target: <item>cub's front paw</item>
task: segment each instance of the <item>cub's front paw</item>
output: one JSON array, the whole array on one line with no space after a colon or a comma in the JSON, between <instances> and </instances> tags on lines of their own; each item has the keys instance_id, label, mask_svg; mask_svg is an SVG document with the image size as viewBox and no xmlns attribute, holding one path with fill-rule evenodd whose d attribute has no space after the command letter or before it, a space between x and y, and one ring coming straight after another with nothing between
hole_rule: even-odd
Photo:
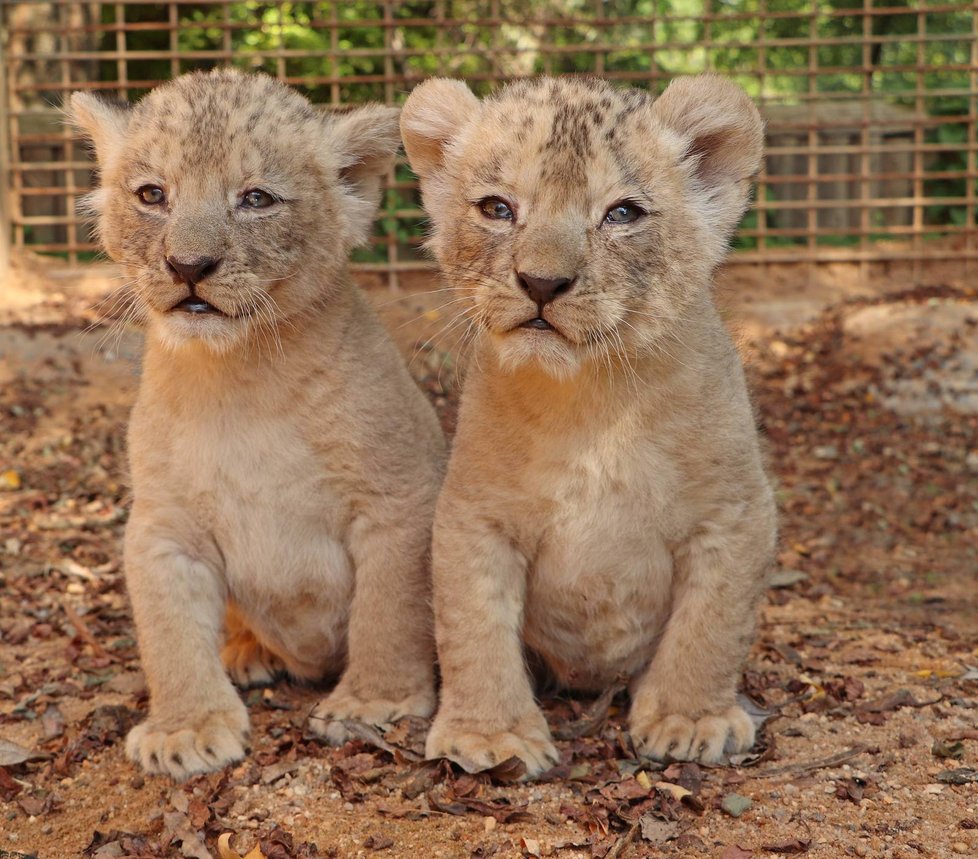
<instances>
[{"instance_id":1,"label":"cub's front paw","mask_svg":"<svg viewBox=\"0 0 978 859\"><path fill-rule=\"evenodd\" d=\"M558 759L558 753L551 740L550 733L542 713L536 711L512 724L507 731L486 732L476 720L436 717L426 741L426 759L448 758L470 773L486 770L514 756L522 760L527 767L527 777L533 777L554 765Z\"/></svg>"},{"instance_id":2,"label":"cub's front paw","mask_svg":"<svg viewBox=\"0 0 978 859\"><path fill-rule=\"evenodd\" d=\"M670 760L695 761L707 764L721 762L725 752L733 754L745 752L753 745L755 733L751 719L741 707L734 705L718 713L706 715L696 720L677 714L668 715L651 719L642 719L637 713L631 716L631 735L639 754L657 760Z\"/></svg>"},{"instance_id":3,"label":"cub's front paw","mask_svg":"<svg viewBox=\"0 0 978 859\"><path fill-rule=\"evenodd\" d=\"M148 772L166 774L180 781L194 774L219 770L228 764L242 759L245 755L248 730L247 714L243 707L240 711L214 711L173 730L162 729L151 717L131 730L126 741L126 755L139 764Z\"/></svg>"},{"instance_id":4,"label":"cub's front paw","mask_svg":"<svg viewBox=\"0 0 978 859\"><path fill-rule=\"evenodd\" d=\"M435 696L433 690L420 691L397 700L381 697L370 697L353 693L341 685L315 707L308 720L309 730L334 745L341 745L353 737L342 722L351 720L385 728L404 716L430 717L435 708Z\"/></svg>"}]
</instances>

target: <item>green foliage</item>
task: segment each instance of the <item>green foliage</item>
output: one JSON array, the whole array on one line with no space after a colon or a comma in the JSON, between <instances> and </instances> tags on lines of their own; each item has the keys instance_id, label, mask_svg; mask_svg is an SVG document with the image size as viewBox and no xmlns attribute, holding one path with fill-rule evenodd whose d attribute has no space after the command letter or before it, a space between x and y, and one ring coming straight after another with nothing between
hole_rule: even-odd
<instances>
[{"instance_id":1,"label":"green foliage","mask_svg":"<svg viewBox=\"0 0 978 859\"><path fill-rule=\"evenodd\" d=\"M540 73L598 73L659 90L674 75L714 70L731 76L762 104L798 104L818 98L864 98L906 108L910 125L913 116L942 117L947 121L926 127L924 142L947 145L925 156L923 190L928 197L948 198L925 208L926 225L964 224L966 220L968 101L974 11L949 11L926 0L886 0L886 13L863 18L863 0L766 0L765 9L779 14L761 17L759 0L539 0L531 4L521 0L401 0L387 4L362 0L310 2L259 2L247 0L222 6L209 3L179 3L178 64L165 60L129 60L130 81L166 79L176 72L225 64L282 76L318 103L401 102L409 89L391 78L419 81L434 74L465 78L479 95L491 89L490 80ZM398 244L398 259L414 257L423 234L423 222L411 213L419 207L415 190L397 186L389 190L378 224L377 243L359 255L366 260L385 261L389 235ZM124 4L127 22L161 23L161 29L141 29L125 35L130 52L169 49L169 4ZM104 80L115 80L116 61L104 61L99 70ZM104 20L114 21L116 4L102 4ZM768 239L768 245L802 243L804 238ZM397 185L411 183L410 172L399 166ZM759 213L751 211L742 226L756 229ZM737 247L756 247L755 237L739 238ZM105 49L115 49L115 33L105 33ZM922 14L929 40L917 41ZM778 228L777 213L768 212L766 226ZM773 201L777 185L767 187L767 197ZM806 74L813 63L819 72L813 79ZM917 72L920 61L931 71Z\"/></svg>"}]
</instances>

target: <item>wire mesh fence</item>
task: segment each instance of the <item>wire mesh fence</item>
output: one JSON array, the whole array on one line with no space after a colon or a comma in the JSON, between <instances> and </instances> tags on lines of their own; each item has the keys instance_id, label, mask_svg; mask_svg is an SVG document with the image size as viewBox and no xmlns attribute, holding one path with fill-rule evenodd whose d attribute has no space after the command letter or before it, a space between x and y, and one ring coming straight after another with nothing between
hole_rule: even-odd
<instances>
[{"instance_id":1,"label":"wire mesh fence","mask_svg":"<svg viewBox=\"0 0 978 859\"><path fill-rule=\"evenodd\" d=\"M95 251L89 227L76 212L77 201L94 180L88 149L63 125L58 106L72 89L94 90L122 99L136 99L157 83L192 69L229 65L276 76L325 106L376 100L399 105L413 86L431 74L464 78L480 95L511 79L533 74L592 74L659 92L674 75L713 70L734 78L758 103L767 121L767 155L753 207L737 232L735 262L914 259L978 259L978 2L930 2L926 0L689 0L417 0L413 2L230 2L226 0L109 3L4 1L3 124L0 137L7 230L14 245L85 260ZM429 265L420 249L425 225L415 179L403 161L392 171L372 244L358 253L358 266L392 274Z\"/></svg>"}]
</instances>

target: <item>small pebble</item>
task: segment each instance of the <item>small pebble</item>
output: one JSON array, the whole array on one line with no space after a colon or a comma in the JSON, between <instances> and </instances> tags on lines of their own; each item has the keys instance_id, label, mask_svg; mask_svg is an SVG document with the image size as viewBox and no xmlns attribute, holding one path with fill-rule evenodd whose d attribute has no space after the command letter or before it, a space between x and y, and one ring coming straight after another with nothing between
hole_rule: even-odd
<instances>
[{"instance_id":1,"label":"small pebble","mask_svg":"<svg viewBox=\"0 0 978 859\"><path fill-rule=\"evenodd\" d=\"M951 845L952 852L963 855L969 853L969 848L967 844L963 842L956 842Z\"/></svg>"},{"instance_id":2,"label":"small pebble","mask_svg":"<svg viewBox=\"0 0 978 859\"><path fill-rule=\"evenodd\" d=\"M739 817L753 806L751 799L736 793L731 793L724 796L721 802L721 809L732 817Z\"/></svg>"}]
</instances>

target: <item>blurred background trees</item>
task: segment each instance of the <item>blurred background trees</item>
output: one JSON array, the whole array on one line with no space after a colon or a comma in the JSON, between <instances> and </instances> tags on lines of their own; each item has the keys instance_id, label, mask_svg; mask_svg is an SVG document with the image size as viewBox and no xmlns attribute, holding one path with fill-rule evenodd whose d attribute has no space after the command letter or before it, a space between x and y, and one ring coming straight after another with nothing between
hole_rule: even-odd
<instances>
[{"instance_id":1,"label":"blurred background trees","mask_svg":"<svg viewBox=\"0 0 978 859\"><path fill-rule=\"evenodd\" d=\"M915 0L778 0L424 0L285 2L183 2L175 3L7 3L5 19L10 29L7 66L11 108L56 105L67 89L80 84L135 99L156 82L190 70L229 64L283 78L319 103L401 102L413 84L433 74L464 78L479 95L508 78L534 74L598 74L627 84L659 90L675 75L713 70L734 78L760 104L769 124L767 173L759 188L759 206L746 217L737 244L746 249L864 245L867 240L951 233L973 227L976 213L975 116L978 111L978 26L973 4ZM424 224L409 169L401 164L390 185L374 248L361 257L364 261L415 260ZM64 196L57 193L60 153L35 155L22 146L20 160L50 163L55 173L25 172L23 182L42 189L24 202L25 212L71 220ZM33 128L32 145L60 147L56 112L20 120L19 132ZM64 226L26 219L21 231L49 249L80 247L63 239ZM61 22L64 34L44 29L44 20ZM824 204L807 210L813 195Z\"/></svg>"}]
</instances>

